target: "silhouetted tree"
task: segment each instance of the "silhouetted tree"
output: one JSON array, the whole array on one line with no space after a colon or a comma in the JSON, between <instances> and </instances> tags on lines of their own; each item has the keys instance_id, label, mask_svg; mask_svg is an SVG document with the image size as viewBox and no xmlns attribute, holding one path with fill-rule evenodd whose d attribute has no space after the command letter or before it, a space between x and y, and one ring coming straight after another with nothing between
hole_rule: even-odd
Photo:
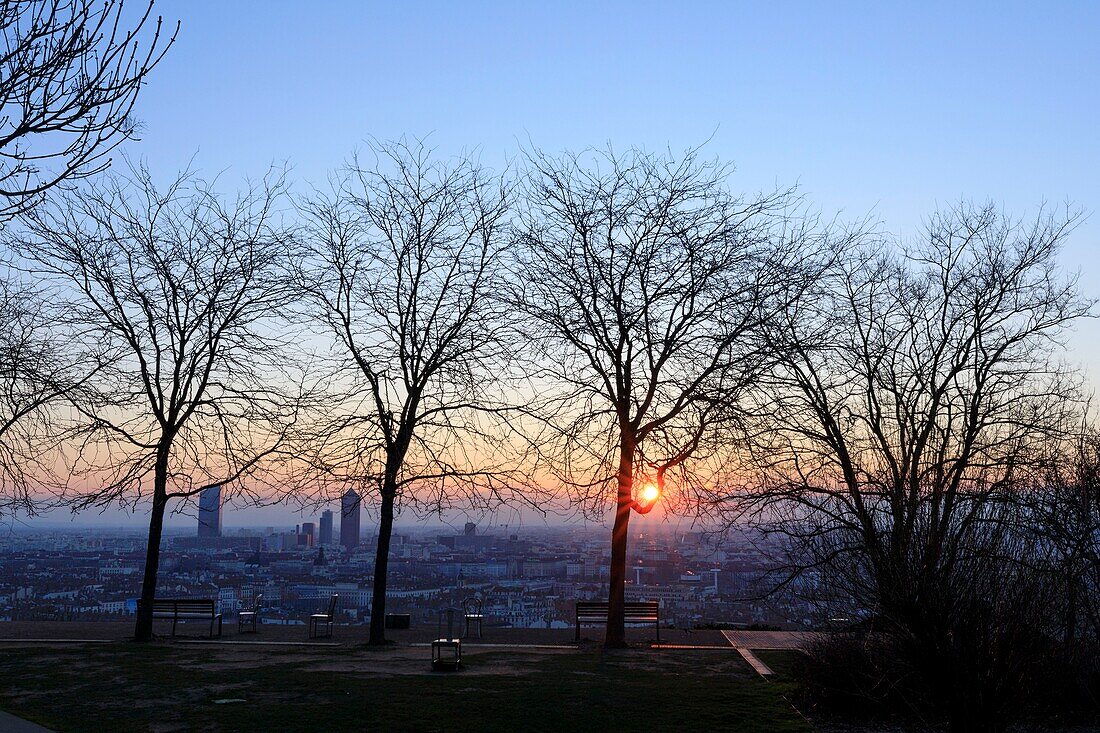
<instances>
[{"instance_id":1,"label":"silhouetted tree","mask_svg":"<svg viewBox=\"0 0 1100 733\"><path fill-rule=\"evenodd\" d=\"M633 507L645 512L652 504L651 497L635 496L636 485L662 484L667 471L677 474L677 495L689 503L700 479L692 462L710 470L703 460L715 450L715 436L733 430L739 417L738 399L768 358L755 334L786 266L774 232L777 210L791 203L788 191L741 199L726 190L727 167L698 159L694 150L678 158L631 151L623 155L607 150L583 156L531 154L519 234L516 307L528 317L523 327L532 340L534 381L541 386L538 408L550 428L541 447L576 503L594 513L614 504L606 645L624 646L624 591L629 518Z\"/></svg>"},{"instance_id":2,"label":"silhouetted tree","mask_svg":"<svg viewBox=\"0 0 1100 733\"><path fill-rule=\"evenodd\" d=\"M145 170L138 170L130 180L111 177L53 195L26 214L17 247L63 306L73 337L93 345L103 356L97 372L71 404L77 419L65 456L70 472L70 500L75 509L152 499L148 543L135 637L143 641L152 637L151 602L155 596L163 518L170 501L194 496L208 486L221 485L227 493L256 491L265 481L264 464L273 461L296 417L297 403L284 343L292 338L276 318L287 297L277 274L288 247L275 207L283 191L282 179L275 177L228 202L218 197L207 186L185 175L163 190L156 187Z\"/></svg>"},{"instance_id":3,"label":"silhouetted tree","mask_svg":"<svg viewBox=\"0 0 1100 733\"><path fill-rule=\"evenodd\" d=\"M136 129L130 114L143 80L172 44L174 37L161 42L159 17L148 44L141 40L152 10L152 3L136 18L123 18L123 2L93 2L89 0L0 1L0 31L5 43L0 58L0 225L35 203L43 192L63 181L91 175L110 163L105 156ZM58 398L81 384L81 368L95 362L63 347L68 336L59 324L57 309L38 292L36 284L6 264L0 291L0 511L24 510L32 513L43 497L51 467L43 460L56 433L55 409Z\"/></svg>"},{"instance_id":4,"label":"silhouetted tree","mask_svg":"<svg viewBox=\"0 0 1100 733\"><path fill-rule=\"evenodd\" d=\"M58 324L59 313L30 280L26 283L13 280L0 280L0 425L0 514L17 511L35 513L50 488L49 476L53 468L49 463L53 441L58 437L60 429L56 408L60 398L81 386L83 364L73 364L78 354L65 348L66 330Z\"/></svg>"},{"instance_id":5,"label":"silhouetted tree","mask_svg":"<svg viewBox=\"0 0 1100 733\"><path fill-rule=\"evenodd\" d=\"M1052 706L1064 712L1085 706L1095 711L1100 705L1097 683L1100 678L1100 663L1095 652L1100 645L1100 433L1086 421L1076 433L1051 452L1049 463L1027 493L1024 508L1026 519L1025 528L1045 552L1037 558L1036 570L1049 576L1047 627L1060 644L1057 690L1061 697Z\"/></svg>"},{"instance_id":6,"label":"silhouetted tree","mask_svg":"<svg viewBox=\"0 0 1100 733\"><path fill-rule=\"evenodd\" d=\"M142 14L132 18L125 16L123 0L5 0L0 3L0 33L5 41L0 57L0 223L33 203L41 193L61 182L92 175L111 164L107 154L121 142L134 135L137 125L131 114L142 84L175 40L175 32L166 40L162 38L162 21L158 16L150 38L145 38L153 6L151 1Z\"/></svg>"},{"instance_id":7,"label":"silhouetted tree","mask_svg":"<svg viewBox=\"0 0 1100 733\"><path fill-rule=\"evenodd\" d=\"M469 160L435 161L423 142L372 144L373 165L353 164L332 196L318 196L303 205L309 224L298 266L298 288L334 341L327 368L333 379L333 408L320 424L310 453L320 471L319 488L335 487L337 495L353 485L363 497L379 496L380 511L371 612L370 644L384 644L387 570L395 510L404 505L438 514L455 505L487 508L502 500L535 501L523 488L526 482L502 457L508 455L501 384L511 350L505 327L507 312L496 296L502 287L501 268L508 185Z\"/></svg>"},{"instance_id":8,"label":"silhouetted tree","mask_svg":"<svg viewBox=\"0 0 1100 733\"><path fill-rule=\"evenodd\" d=\"M1077 380L1053 356L1066 327L1089 312L1091 305L1076 294L1075 278L1060 275L1055 258L1077 218L1045 212L1029 223L1011 221L992 207L963 205L931 218L922 242L908 248L863 236L860 243L828 251L781 313L769 320L767 332L779 365L759 381L763 402L755 457L762 471L756 492L730 498L768 528L785 533L793 541L793 574L826 573L828 581L911 642L914 661L936 692L938 704L965 717L952 719L958 728L974 724L977 697L996 705L1007 689L979 657L965 657L963 639L979 617L992 630L1019 631L981 616L1017 603L1005 594L974 593L980 579L1013 577L1023 587L1017 568L994 561L1023 537L1001 529L1021 519L1013 504L1054 441L1061 439L1079 400ZM990 725L1004 724L994 710L984 710ZM990 683L983 696L974 694L980 680ZM943 674L947 668L973 675Z\"/></svg>"}]
</instances>

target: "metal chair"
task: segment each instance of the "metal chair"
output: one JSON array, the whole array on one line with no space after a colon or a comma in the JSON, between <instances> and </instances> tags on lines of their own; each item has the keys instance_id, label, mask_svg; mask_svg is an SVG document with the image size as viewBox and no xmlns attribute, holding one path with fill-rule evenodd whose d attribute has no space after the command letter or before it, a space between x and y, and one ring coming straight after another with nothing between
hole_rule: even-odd
<instances>
[{"instance_id":1,"label":"metal chair","mask_svg":"<svg viewBox=\"0 0 1100 733\"><path fill-rule=\"evenodd\" d=\"M471 634L471 628L476 629L476 638L482 638L482 624L483 620L482 609L482 601L476 597L468 597L463 602L463 606L465 627L464 631L463 638L468 638Z\"/></svg>"},{"instance_id":2,"label":"metal chair","mask_svg":"<svg viewBox=\"0 0 1100 733\"><path fill-rule=\"evenodd\" d=\"M321 638L320 628L322 625L327 626L327 633L323 635L327 637L332 637L335 610L338 599L338 594L333 593L331 597L327 612L312 614L309 620L309 638Z\"/></svg>"},{"instance_id":3,"label":"metal chair","mask_svg":"<svg viewBox=\"0 0 1100 733\"><path fill-rule=\"evenodd\" d=\"M437 626L437 632L438 638L432 642L432 670L437 671L456 671L460 669L461 663L461 640L454 637L454 620L458 609L451 607L439 611ZM446 618L447 632L446 638L442 636L443 619Z\"/></svg>"},{"instance_id":4,"label":"metal chair","mask_svg":"<svg viewBox=\"0 0 1100 733\"><path fill-rule=\"evenodd\" d=\"M238 615L238 633L242 633L247 627L251 627L251 632L255 634L258 630L258 626L262 605L263 595L259 594L255 597L252 610L248 611L240 611Z\"/></svg>"}]
</instances>

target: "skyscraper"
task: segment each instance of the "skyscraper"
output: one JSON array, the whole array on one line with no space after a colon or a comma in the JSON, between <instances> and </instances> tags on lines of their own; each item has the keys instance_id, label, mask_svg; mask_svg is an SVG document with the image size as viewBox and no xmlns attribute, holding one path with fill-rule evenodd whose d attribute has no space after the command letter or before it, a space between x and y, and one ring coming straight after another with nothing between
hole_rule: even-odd
<instances>
[{"instance_id":1,"label":"skyscraper","mask_svg":"<svg viewBox=\"0 0 1100 733\"><path fill-rule=\"evenodd\" d=\"M301 528L298 545L312 548L315 544L315 526L313 522L306 522L301 524Z\"/></svg>"},{"instance_id":2,"label":"skyscraper","mask_svg":"<svg viewBox=\"0 0 1100 733\"><path fill-rule=\"evenodd\" d=\"M340 544L351 550L359 545L360 535L360 497L353 489L349 489L343 496L341 502Z\"/></svg>"},{"instance_id":3,"label":"skyscraper","mask_svg":"<svg viewBox=\"0 0 1100 733\"><path fill-rule=\"evenodd\" d=\"M333 512L330 510L325 510L322 514L320 519L319 534L319 544L324 545L331 544L333 540Z\"/></svg>"},{"instance_id":4,"label":"skyscraper","mask_svg":"<svg viewBox=\"0 0 1100 733\"><path fill-rule=\"evenodd\" d=\"M213 486L203 490L200 495L199 502L198 529L198 537L221 537L222 519L221 486Z\"/></svg>"}]
</instances>

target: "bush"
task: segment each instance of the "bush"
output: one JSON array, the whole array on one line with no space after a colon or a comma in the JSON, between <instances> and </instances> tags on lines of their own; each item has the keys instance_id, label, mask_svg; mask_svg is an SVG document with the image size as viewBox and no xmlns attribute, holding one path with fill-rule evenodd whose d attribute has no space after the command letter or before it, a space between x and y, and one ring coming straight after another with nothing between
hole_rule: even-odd
<instances>
[{"instance_id":1,"label":"bush","mask_svg":"<svg viewBox=\"0 0 1100 733\"><path fill-rule=\"evenodd\" d=\"M965 731L1001 731L1025 726L1086 726L1100 724L1100 648L1095 644L1079 645L1072 656L1067 656L1053 639L1038 637L1025 649L1029 659L1024 675L1012 678L987 665L975 664L974 651L967 643L941 654L916 650L911 640L893 631L862 635L836 634L820 637L792 667L791 672L797 682L800 708L822 719L873 726L896 725L905 729Z\"/></svg>"},{"instance_id":2,"label":"bush","mask_svg":"<svg viewBox=\"0 0 1100 733\"><path fill-rule=\"evenodd\" d=\"M792 667L792 673L800 687L799 695L803 708L823 717L863 723L920 719L920 701L925 697L914 677L903 670L895 652L887 643L887 637L879 635L832 634L820 637Z\"/></svg>"}]
</instances>

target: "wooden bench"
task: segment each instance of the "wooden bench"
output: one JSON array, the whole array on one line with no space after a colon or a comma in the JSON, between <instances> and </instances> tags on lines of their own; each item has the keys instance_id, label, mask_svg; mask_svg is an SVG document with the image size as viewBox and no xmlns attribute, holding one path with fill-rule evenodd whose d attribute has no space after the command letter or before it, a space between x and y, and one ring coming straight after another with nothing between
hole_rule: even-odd
<instances>
[{"instance_id":1,"label":"wooden bench","mask_svg":"<svg viewBox=\"0 0 1100 733\"><path fill-rule=\"evenodd\" d=\"M210 636L214 637L214 623L217 622L217 637L222 636L222 615L216 612L216 601L207 599L155 599L152 603L152 619L172 619L172 636L175 636L176 628L179 621L201 620L210 622Z\"/></svg>"},{"instance_id":2,"label":"wooden bench","mask_svg":"<svg viewBox=\"0 0 1100 733\"><path fill-rule=\"evenodd\" d=\"M624 620L626 624L654 624L657 637L657 643L660 643L659 628L659 603L655 601L643 601L639 602L625 602L624 607ZM609 602L579 601L576 604L576 641L580 642L580 631L582 623L595 624L606 624Z\"/></svg>"}]
</instances>

